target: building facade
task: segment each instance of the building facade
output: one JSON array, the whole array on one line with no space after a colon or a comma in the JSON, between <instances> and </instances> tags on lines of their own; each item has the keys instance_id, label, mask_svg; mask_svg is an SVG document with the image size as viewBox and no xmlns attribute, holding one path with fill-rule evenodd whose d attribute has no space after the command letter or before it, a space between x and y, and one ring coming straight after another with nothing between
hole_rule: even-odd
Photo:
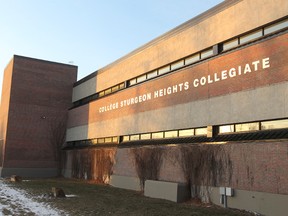
<instances>
[{"instance_id":1,"label":"building facade","mask_svg":"<svg viewBox=\"0 0 288 216\"><path fill-rule=\"evenodd\" d=\"M170 182L185 183L186 179L178 159L181 152L181 146L203 146L209 144L215 144L222 147L229 156L231 167L230 179L221 183L205 185L211 187L211 201L219 205L222 187L233 188L234 195L225 199L228 207L244 209L268 215L285 215L288 191L288 84L288 66L287 62L288 52L288 2L284 0L229 0L222 3L155 39L105 67L76 82L74 73L76 67L66 66L71 78L62 79L67 81L67 103L62 107L68 115L64 156L63 174L67 177L71 177L103 181L117 187L140 190L135 159L135 149L146 149L161 148L166 152L161 163L157 179L160 182ZM5 167L8 146L12 147L17 144L7 144L3 138L2 150L2 167ZM68 90L68 84L74 83L73 89ZM6 113L12 108L3 105ZM9 86L2 89L9 93ZM72 93L72 103L68 100ZM10 129L5 128L4 135Z\"/></svg>"},{"instance_id":2,"label":"building facade","mask_svg":"<svg viewBox=\"0 0 288 216\"><path fill-rule=\"evenodd\" d=\"M58 157L59 157L55 143L65 135L65 130L67 111L71 106L72 90L73 84L77 78L77 67L19 56L14 56L5 69L2 89L1 108L1 149L0 172L1 176L9 176L15 174L25 177L43 177L56 176L58 168Z\"/></svg>"}]
</instances>

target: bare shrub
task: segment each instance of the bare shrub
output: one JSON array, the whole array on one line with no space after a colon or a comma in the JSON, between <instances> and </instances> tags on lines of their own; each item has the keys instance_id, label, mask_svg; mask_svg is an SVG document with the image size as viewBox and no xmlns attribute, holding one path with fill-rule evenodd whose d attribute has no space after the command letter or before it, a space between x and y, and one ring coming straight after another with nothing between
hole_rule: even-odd
<instances>
[{"instance_id":1,"label":"bare shrub","mask_svg":"<svg viewBox=\"0 0 288 216\"><path fill-rule=\"evenodd\" d=\"M101 183L108 183L110 179L110 177L112 173L112 168L114 164L114 160L115 150L101 149L88 149L86 150L75 150L73 151L72 160L72 176L73 178L77 178L96 181L96 182Z\"/></svg>"},{"instance_id":2,"label":"bare shrub","mask_svg":"<svg viewBox=\"0 0 288 216\"><path fill-rule=\"evenodd\" d=\"M159 147L139 147L141 148L136 148L132 149L132 152L134 156L136 172L140 181L140 186L142 190L144 190L145 182L145 180L149 179L150 180L158 180L159 178L160 169L162 164L162 157L164 150L163 148Z\"/></svg>"},{"instance_id":3,"label":"bare shrub","mask_svg":"<svg viewBox=\"0 0 288 216\"><path fill-rule=\"evenodd\" d=\"M206 202L210 202L209 191L208 192L209 186L218 186L227 182L230 183L232 176L232 163L229 155L225 150L222 145L206 145L201 144L197 145L181 146L180 149L181 160L179 160L180 166L181 167L186 181L189 187L191 193L191 197L200 199Z\"/></svg>"},{"instance_id":4,"label":"bare shrub","mask_svg":"<svg viewBox=\"0 0 288 216\"><path fill-rule=\"evenodd\" d=\"M61 176L62 173L63 159L62 157L63 155L61 151L63 146L64 146L66 137L66 131L67 117L65 114L64 116L55 118L48 118L48 129L50 145L51 145L54 159L57 162L58 176Z\"/></svg>"},{"instance_id":5,"label":"bare shrub","mask_svg":"<svg viewBox=\"0 0 288 216\"><path fill-rule=\"evenodd\" d=\"M114 163L114 157L115 151L108 151L104 149L96 149L95 152L93 159L94 159L93 163L95 164L95 168L92 170L91 171L93 179L100 183L108 183L112 174L112 170Z\"/></svg>"}]
</instances>

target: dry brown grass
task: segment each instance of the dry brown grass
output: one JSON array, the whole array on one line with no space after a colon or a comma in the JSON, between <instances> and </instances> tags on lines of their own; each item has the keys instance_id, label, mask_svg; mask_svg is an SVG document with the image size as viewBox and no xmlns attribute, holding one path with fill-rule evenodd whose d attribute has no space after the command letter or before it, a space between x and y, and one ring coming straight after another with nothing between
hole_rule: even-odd
<instances>
[{"instance_id":1,"label":"dry brown grass","mask_svg":"<svg viewBox=\"0 0 288 216\"><path fill-rule=\"evenodd\" d=\"M220 216L252 215L245 212L217 207L210 205L203 205L194 202L190 202L179 204L164 200L145 197L138 192L120 189L105 185L94 184L90 182L79 180L57 179L42 179L38 180L25 181L16 184L9 183L14 187L20 188L25 190L39 201L47 203L51 206L65 211L70 215L117 215L129 215L138 216L147 215L151 216L155 215L159 216L163 215L167 216L172 215L191 215L204 216L211 215ZM53 198L45 196L44 195L50 192L52 187L60 187L69 195L76 195L76 197L68 198Z\"/></svg>"}]
</instances>

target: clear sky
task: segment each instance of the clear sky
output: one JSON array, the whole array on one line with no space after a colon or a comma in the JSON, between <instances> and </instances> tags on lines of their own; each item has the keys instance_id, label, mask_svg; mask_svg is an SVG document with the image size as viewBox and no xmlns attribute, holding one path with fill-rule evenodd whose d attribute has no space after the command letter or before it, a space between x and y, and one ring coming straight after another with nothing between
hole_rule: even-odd
<instances>
[{"instance_id":1,"label":"clear sky","mask_svg":"<svg viewBox=\"0 0 288 216\"><path fill-rule=\"evenodd\" d=\"M120 0L0 0L0 86L2 83L3 71L6 66L14 54L57 62L73 64L78 66L78 80L105 66L153 39L222 2L222 0Z\"/></svg>"}]
</instances>

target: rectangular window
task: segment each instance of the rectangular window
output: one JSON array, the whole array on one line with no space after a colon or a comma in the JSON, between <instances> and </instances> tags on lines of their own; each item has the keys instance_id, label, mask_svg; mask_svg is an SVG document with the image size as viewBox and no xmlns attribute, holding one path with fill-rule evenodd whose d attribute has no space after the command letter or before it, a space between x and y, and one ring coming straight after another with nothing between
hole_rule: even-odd
<instances>
[{"instance_id":1,"label":"rectangular window","mask_svg":"<svg viewBox=\"0 0 288 216\"><path fill-rule=\"evenodd\" d=\"M246 43L250 41L254 40L262 36L263 35L262 30L262 29L255 31L249 34L245 35L241 37L240 38L240 44Z\"/></svg>"},{"instance_id":2,"label":"rectangular window","mask_svg":"<svg viewBox=\"0 0 288 216\"><path fill-rule=\"evenodd\" d=\"M129 141L130 139L131 138L127 135L128 136L123 136L123 142Z\"/></svg>"},{"instance_id":3,"label":"rectangular window","mask_svg":"<svg viewBox=\"0 0 288 216\"><path fill-rule=\"evenodd\" d=\"M198 136L203 135L207 135L207 127L203 128L196 128L195 131L195 135Z\"/></svg>"},{"instance_id":4,"label":"rectangular window","mask_svg":"<svg viewBox=\"0 0 288 216\"><path fill-rule=\"evenodd\" d=\"M236 124L235 126L236 132L254 131L259 130L259 124L258 122L254 122L252 123Z\"/></svg>"},{"instance_id":5,"label":"rectangular window","mask_svg":"<svg viewBox=\"0 0 288 216\"><path fill-rule=\"evenodd\" d=\"M288 20L283 20L285 21L282 21L278 23L274 24L264 28L264 35L272 33L288 27Z\"/></svg>"},{"instance_id":6,"label":"rectangular window","mask_svg":"<svg viewBox=\"0 0 288 216\"><path fill-rule=\"evenodd\" d=\"M201 52L201 59L203 59L209 57L213 55L213 48L212 48L208 50L206 50Z\"/></svg>"},{"instance_id":7,"label":"rectangular window","mask_svg":"<svg viewBox=\"0 0 288 216\"><path fill-rule=\"evenodd\" d=\"M105 143L105 139L103 138L98 138L97 142L100 144L101 144Z\"/></svg>"},{"instance_id":8,"label":"rectangular window","mask_svg":"<svg viewBox=\"0 0 288 216\"><path fill-rule=\"evenodd\" d=\"M112 92L118 91L119 89L119 85L112 87Z\"/></svg>"},{"instance_id":9,"label":"rectangular window","mask_svg":"<svg viewBox=\"0 0 288 216\"><path fill-rule=\"evenodd\" d=\"M110 87L109 89L105 90L104 94L106 95L111 93L112 91Z\"/></svg>"},{"instance_id":10,"label":"rectangular window","mask_svg":"<svg viewBox=\"0 0 288 216\"><path fill-rule=\"evenodd\" d=\"M147 134L142 134L140 135L140 139L143 140L151 139L151 133L145 133Z\"/></svg>"},{"instance_id":11,"label":"rectangular window","mask_svg":"<svg viewBox=\"0 0 288 216\"><path fill-rule=\"evenodd\" d=\"M125 88L125 83L121 83L119 86L119 89L121 89Z\"/></svg>"},{"instance_id":12,"label":"rectangular window","mask_svg":"<svg viewBox=\"0 0 288 216\"><path fill-rule=\"evenodd\" d=\"M116 136L117 137L112 137L112 142L114 143L118 143L118 137Z\"/></svg>"},{"instance_id":13,"label":"rectangular window","mask_svg":"<svg viewBox=\"0 0 288 216\"><path fill-rule=\"evenodd\" d=\"M163 67L158 70L158 73L159 75L164 74L170 71L170 65Z\"/></svg>"},{"instance_id":14,"label":"rectangular window","mask_svg":"<svg viewBox=\"0 0 288 216\"><path fill-rule=\"evenodd\" d=\"M167 138L171 138L178 137L178 131L167 131L165 132L164 133L164 137Z\"/></svg>"},{"instance_id":15,"label":"rectangular window","mask_svg":"<svg viewBox=\"0 0 288 216\"><path fill-rule=\"evenodd\" d=\"M138 83L142 82L146 80L146 74L143 75L138 77L137 78L137 83Z\"/></svg>"},{"instance_id":16,"label":"rectangular window","mask_svg":"<svg viewBox=\"0 0 288 216\"><path fill-rule=\"evenodd\" d=\"M281 129L288 128L288 119L283 119L285 120L279 120L269 121L261 122L261 130L277 129Z\"/></svg>"},{"instance_id":17,"label":"rectangular window","mask_svg":"<svg viewBox=\"0 0 288 216\"><path fill-rule=\"evenodd\" d=\"M105 95L104 91L102 91L99 93L99 97L103 97Z\"/></svg>"},{"instance_id":18,"label":"rectangular window","mask_svg":"<svg viewBox=\"0 0 288 216\"><path fill-rule=\"evenodd\" d=\"M187 129L183 130L179 130L179 137L192 136L194 136L194 129Z\"/></svg>"},{"instance_id":19,"label":"rectangular window","mask_svg":"<svg viewBox=\"0 0 288 216\"><path fill-rule=\"evenodd\" d=\"M155 132L157 133L152 133L152 139L158 139L163 138L163 132Z\"/></svg>"},{"instance_id":20,"label":"rectangular window","mask_svg":"<svg viewBox=\"0 0 288 216\"><path fill-rule=\"evenodd\" d=\"M200 54L198 53L196 54L186 58L185 61L185 65L187 65L191 64L200 60Z\"/></svg>"},{"instance_id":21,"label":"rectangular window","mask_svg":"<svg viewBox=\"0 0 288 216\"><path fill-rule=\"evenodd\" d=\"M136 83L136 78L133 78L135 79L131 79L129 82L130 87L131 86L136 84L137 82Z\"/></svg>"},{"instance_id":22,"label":"rectangular window","mask_svg":"<svg viewBox=\"0 0 288 216\"><path fill-rule=\"evenodd\" d=\"M184 60L181 60L176 62L172 64L171 65L171 70L174 70L179 68L183 66L184 66Z\"/></svg>"},{"instance_id":23,"label":"rectangular window","mask_svg":"<svg viewBox=\"0 0 288 216\"><path fill-rule=\"evenodd\" d=\"M147 74L147 79L150 79L155 77L159 74L157 74L157 70L155 71L153 71Z\"/></svg>"},{"instance_id":24,"label":"rectangular window","mask_svg":"<svg viewBox=\"0 0 288 216\"><path fill-rule=\"evenodd\" d=\"M233 123L232 125L227 125L219 126L219 133L228 133L235 132Z\"/></svg>"},{"instance_id":25,"label":"rectangular window","mask_svg":"<svg viewBox=\"0 0 288 216\"><path fill-rule=\"evenodd\" d=\"M139 134L135 135L130 135L130 141L134 141L139 140Z\"/></svg>"},{"instance_id":26,"label":"rectangular window","mask_svg":"<svg viewBox=\"0 0 288 216\"><path fill-rule=\"evenodd\" d=\"M232 48L237 47L239 45L238 38L231 40L224 43L223 44L223 51L228 50Z\"/></svg>"},{"instance_id":27,"label":"rectangular window","mask_svg":"<svg viewBox=\"0 0 288 216\"><path fill-rule=\"evenodd\" d=\"M97 144L97 139L92 139L91 141L93 145Z\"/></svg>"},{"instance_id":28,"label":"rectangular window","mask_svg":"<svg viewBox=\"0 0 288 216\"><path fill-rule=\"evenodd\" d=\"M112 143L112 137L108 137L104 139L105 141L105 143Z\"/></svg>"}]
</instances>

